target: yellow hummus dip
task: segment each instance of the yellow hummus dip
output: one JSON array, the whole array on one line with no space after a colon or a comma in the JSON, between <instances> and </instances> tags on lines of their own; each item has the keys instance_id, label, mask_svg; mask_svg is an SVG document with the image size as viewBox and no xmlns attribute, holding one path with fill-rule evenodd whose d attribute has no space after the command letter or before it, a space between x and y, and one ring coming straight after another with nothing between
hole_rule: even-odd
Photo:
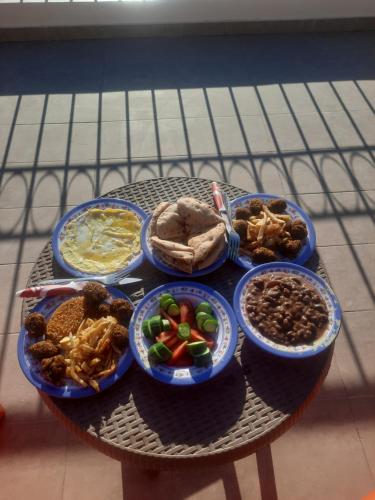
<instances>
[{"instance_id":1,"label":"yellow hummus dip","mask_svg":"<svg viewBox=\"0 0 375 500\"><path fill-rule=\"evenodd\" d=\"M70 221L65 227L65 237L60 249L61 255L68 264L77 269L84 272L105 274L110 273L125 267L132 258L140 252L140 236L141 224L135 213L128 210L108 208L107 209L91 208Z\"/></svg>"}]
</instances>

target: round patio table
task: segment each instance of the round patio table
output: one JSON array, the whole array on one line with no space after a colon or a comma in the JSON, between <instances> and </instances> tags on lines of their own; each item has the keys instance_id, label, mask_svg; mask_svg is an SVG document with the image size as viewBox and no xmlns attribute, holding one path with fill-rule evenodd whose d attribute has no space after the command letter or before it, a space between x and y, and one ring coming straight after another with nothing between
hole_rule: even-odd
<instances>
[{"instance_id":1,"label":"round patio table","mask_svg":"<svg viewBox=\"0 0 375 500\"><path fill-rule=\"evenodd\" d=\"M221 463L236 460L255 452L261 447L269 444L294 424L319 390L329 369L333 347L316 357L302 360L283 360L262 351L247 340L241 330L234 358L217 378L199 385L190 387L170 386L152 379L134 362L121 380L103 393L80 400L55 399L41 392L42 399L62 423L78 436L109 456L129 464L138 465L146 469L172 469ZM106 197L126 199L137 204L149 214L159 202L189 195L212 204L210 181L196 178L158 178L124 186L107 193ZM235 286L245 271L231 262L226 262L221 268L209 275L201 277L199 281L216 289L231 303ZM142 278L142 282L126 286L125 290L135 304L154 287L177 279L160 272L146 262L133 273ZM66 276L53 260L50 242L41 253L30 275L28 286L36 285L41 279ZM316 253L307 263L308 267L327 280L325 271ZM223 183L218 183L231 199L246 194L245 190ZM23 305L23 319L36 300L26 300Z\"/></svg>"}]
</instances>

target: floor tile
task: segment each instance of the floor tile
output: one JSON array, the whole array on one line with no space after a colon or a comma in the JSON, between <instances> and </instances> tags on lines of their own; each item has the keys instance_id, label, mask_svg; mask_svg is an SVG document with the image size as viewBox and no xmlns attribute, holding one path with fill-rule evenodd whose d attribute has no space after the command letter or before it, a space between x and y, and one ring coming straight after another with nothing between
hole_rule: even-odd
<instances>
[{"instance_id":1,"label":"floor tile","mask_svg":"<svg viewBox=\"0 0 375 500\"><path fill-rule=\"evenodd\" d=\"M333 136L334 139L339 148L347 148L359 146L363 146L363 142L358 135L350 120L345 112L328 112L323 114L324 118L327 124L328 129Z\"/></svg>"},{"instance_id":2,"label":"floor tile","mask_svg":"<svg viewBox=\"0 0 375 500\"><path fill-rule=\"evenodd\" d=\"M187 118L186 121L190 150L193 155L213 155L217 154L217 149L215 145L214 138L210 121L208 118Z\"/></svg>"},{"instance_id":3,"label":"floor tile","mask_svg":"<svg viewBox=\"0 0 375 500\"><path fill-rule=\"evenodd\" d=\"M6 420L0 428L0 437L2 453L6 456L6 460L2 460L2 465L0 471L0 479L2 484L1 495L8 500L18 500L24 497L26 491L29 499L48 500L61 500L63 491L65 464L66 433L57 422L25 423L11 423Z\"/></svg>"},{"instance_id":4,"label":"floor tile","mask_svg":"<svg viewBox=\"0 0 375 500\"><path fill-rule=\"evenodd\" d=\"M350 115L358 128L357 133L358 131L361 137L361 141L363 141L369 146L375 146L375 122L374 113L370 111L351 111Z\"/></svg>"},{"instance_id":5,"label":"floor tile","mask_svg":"<svg viewBox=\"0 0 375 500\"><path fill-rule=\"evenodd\" d=\"M360 188L369 190L371 189L375 189L375 162L368 153L364 152L360 153L354 152L353 153L349 152L344 154L344 157L351 172L358 185Z\"/></svg>"},{"instance_id":6,"label":"floor tile","mask_svg":"<svg viewBox=\"0 0 375 500\"><path fill-rule=\"evenodd\" d=\"M336 500L352 500L363 496L374 488L374 483L365 458L348 403L344 400L321 400L315 402L304 415L299 423L272 444L272 452L278 496L279 500L309 500L313 498ZM306 480L306 471L308 471L308 480Z\"/></svg>"},{"instance_id":7,"label":"floor tile","mask_svg":"<svg viewBox=\"0 0 375 500\"><path fill-rule=\"evenodd\" d=\"M374 282L375 277L374 266L375 265L373 257L375 249L375 244L369 244L365 245L339 246L321 247L319 251L327 268L328 274L334 290L338 296L341 306L344 311L350 311L372 309L374 302ZM350 277L350 286L348 286L348 277Z\"/></svg>"},{"instance_id":8,"label":"floor tile","mask_svg":"<svg viewBox=\"0 0 375 500\"><path fill-rule=\"evenodd\" d=\"M9 151L8 152L8 147L11 143L10 144L11 136L10 138L11 130L11 124L6 124L8 125L0 125L0 164L3 165L6 161L8 157ZM12 136L13 138L13 133Z\"/></svg>"},{"instance_id":9,"label":"floor tile","mask_svg":"<svg viewBox=\"0 0 375 500\"><path fill-rule=\"evenodd\" d=\"M195 165L201 163L199 162L190 161L182 159L176 159L170 162L163 162L162 169L164 177L187 177L193 175L195 176Z\"/></svg>"},{"instance_id":10,"label":"floor tile","mask_svg":"<svg viewBox=\"0 0 375 500\"><path fill-rule=\"evenodd\" d=\"M265 192L283 195L284 192L279 173L280 164L276 161L273 162L265 160L256 160L252 162L248 160L225 160L224 165L228 183L252 193L259 192Z\"/></svg>"},{"instance_id":11,"label":"floor tile","mask_svg":"<svg viewBox=\"0 0 375 500\"><path fill-rule=\"evenodd\" d=\"M276 148L272 139L267 125L263 116L257 115L252 116L241 116L240 120L242 124L249 148L251 154L259 154L264 153L275 152Z\"/></svg>"},{"instance_id":12,"label":"floor tile","mask_svg":"<svg viewBox=\"0 0 375 500\"><path fill-rule=\"evenodd\" d=\"M72 134L70 146L69 157L70 161L84 162L85 160L97 158L98 130L98 123L73 123Z\"/></svg>"},{"instance_id":13,"label":"floor tile","mask_svg":"<svg viewBox=\"0 0 375 500\"><path fill-rule=\"evenodd\" d=\"M74 107L73 122L97 122L99 118L99 93L75 93Z\"/></svg>"},{"instance_id":14,"label":"floor tile","mask_svg":"<svg viewBox=\"0 0 375 500\"><path fill-rule=\"evenodd\" d=\"M47 109L45 119L45 123L66 123L70 122L72 115L72 94L49 94L48 96Z\"/></svg>"},{"instance_id":15,"label":"floor tile","mask_svg":"<svg viewBox=\"0 0 375 500\"><path fill-rule=\"evenodd\" d=\"M99 130L100 132L100 159L113 158L127 158L127 140L126 121L112 121L110 122L101 122Z\"/></svg>"},{"instance_id":16,"label":"floor tile","mask_svg":"<svg viewBox=\"0 0 375 500\"><path fill-rule=\"evenodd\" d=\"M139 158L144 157L155 157L157 154L157 150L155 130L155 124L154 120L134 120L129 123L130 131L130 156Z\"/></svg>"},{"instance_id":17,"label":"floor tile","mask_svg":"<svg viewBox=\"0 0 375 500\"><path fill-rule=\"evenodd\" d=\"M271 131L270 131L276 141L280 151L297 151L306 150L299 132L292 116L287 114L273 114L269 116Z\"/></svg>"},{"instance_id":18,"label":"floor tile","mask_svg":"<svg viewBox=\"0 0 375 500\"><path fill-rule=\"evenodd\" d=\"M36 161L38 153L37 147L39 136L41 129L40 125L16 125L12 134L9 152L7 159L8 162L27 162L31 163Z\"/></svg>"},{"instance_id":19,"label":"floor tile","mask_svg":"<svg viewBox=\"0 0 375 500\"><path fill-rule=\"evenodd\" d=\"M256 94L254 87L250 86L243 86L241 87L232 87L232 89L237 108L240 115L258 115L262 114L262 109L260 105L259 100Z\"/></svg>"},{"instance_id":20,"label":"floor tile","mask_svg":"<svg viewBox=\"0 0 375 500\"><path fill-rule=\"evenodd\" d=\"M363 93L372 106L375 107L375 84L374 80L357 80L356 82Z\"/></svg>"},{"instance_id":21,"label":"floor tile","mask_svg":"<svg viewBox=\"0 0 375 500\"><path fill-rule=\"evenodd\" d=\"M308 114L296 114L295 118L297 121L300 128L299 132L301 133L305 142L307 147L311 150L318 149L323 149L332 148L333 144L328 133L324 124L318 113L310 113Z\"/></svg>"},{"instance_id":22,"label":"floor tile","mask_svg":"<svg viewBox=\"0 0 375 500\"><path fill-rule=\"evenodd\" d=\"M120 91L116 92L103 92L101 98L101 121L111 121L120 120L122 121L126 119L126 97L124 91Z\"/></svg>"},{"instance_id":23,"label":"floor tile","mask_svg":"<svg viewBox=\"0 0 375 500\"><path fill-rule=\"evenodd\" d=\"M299 114L307 114L316 113L316 108L307 90L305 85L301 83L290 83L286 84L282 84L282 88L285 93L287 97L287 100L294 113Z\"/></svg>"},{"instance_id":24,"label":"floor tile","mask_svg":"<svg viewBox=\"0 0 375 500\"><path fill-rule=\"evenodd\" d=\"M331 83L338 94L344 105L347 110L358 110L369 111L369 107L367 103L361 94L359 90L354 81L336 81Z\"/></svg>"},{"instance_id":25,"label":"floor tile","mask_svg":"<svg viewBox=\"0 0 375 500\"><path fill-rule=\"evenodd\" d=\"M47 98L45 94L41 94L39 95L22 95L16 121L17 125L26 124L37 124L41 123L42 119L42 115L45 104L47 104Z\"/></svg>"},{"instance_id":26,"label":"floor tile","mask_svg":"<svg viewBox=\"0 0 375 500\"><path fill-rule=\"evenodd\" d=\"M129 170L128 166L124 164L124 162L120 160L116 163L116 159L114 164L110 166L101 166L100 171L100 194L104 194L112 190L125 185L128 183L128 176Z\"/></svg>"},{"instance_id":27,"label":"floor tile","mask_svg":"<svg viewBox=\"0 0 375 500\"><path fill-rule=\"evenodd\" d=\"M271 85L262 85L257 87L262 102L266 113L270 115L273 114L285 113L289 113L290 111L280 88L279 84L275 84Z\"/></svg>"},{"instance_id":28,"label":"floor tile","mask_svg":"<svg viewBox=\"0 0 375 500\"><path fill-rule=\"evenodd\" d=\"M354 400L350 400L349 402L354 418L355 423L365 454L367 460L373 477L375 482L375 448L373 444L375 441L375 428L373 424L375 419L375 397L369 397L367 398L359 398Z\"/></svg>"},{"instance_id":29,"label":"floor tile","mask_svg":"<svg viewBox=\"0 0 375 500\"><path fill-rule=\"evenodd\" d=\"M33 265L29 263L26 264L0 265L0 282L2 285L0 288L0 334L19 332L22 304L22 300L15 300L15 292L20 289L24 288L27 282L28 277L32 269Z\"/></svg>"},{"instance_id":30,"label":"floor tile","mask_svg":"<svg viewBox=\"0 0 375 500\"><path fill-rule=\"evenodd\" d=\"M43 128L42 139L38 160L46 162L49 161L66 160L68 152L68 138L69 126L66 122L65 124L45 124Z\"/></svg>"},{"instance_id":31,"label":"floor tile","mask_svg":"<svg viewBox=\"0 0 375 500\"><path fill-rule=\"evenodd\" d=\"M161 89L159 90L155 90L155 97L157 114L158 120L162 119L175 118L180 118L181 116L179 97L177 89Z\"/></svg>"},{"instance_id":32,"label":"floor tile","mask_svg":"<svg viewBox=\"0 0 375 500\"><path fill-rule=\"evenodd\" d=\"M19 96L15 95L11 95L9 96L0 96L0 125L5 124L11 124L14 118L17 106L17 101L18 103Z\"/></svg>"},{"instance_id":33,"label":"floor tile","mask_svg":"<svg viewBox=\"0 0 375 500\"><path fill-rule=\"evenodd\" d=\"M195 166L196 176L201 178L210 180L223 182L225 178L224 171L225 171L224 167L224 163L214 160L209 160L205 161L202 161L199 166Z\"/></svg>"},{"instance_id":34,"label":"floor tile","mask_svg":"<svg viewBox=\"0 0 375 500\"><path fill-rule=\"evenodd\" d=\"M244 141L237 117L225 116L218 116L214 118L214 124L221 154L242 154L246 153L246 149Z\"/></svg>"},{"instance_id":35,"label":"floor tile","mask_svg":"<svg viewBox=\"0 0 375 500\"><path fill-rule=\"evenodd\" d=\"M152 97L151 91L129 91L128 94L129 110L129 114L130 120L139 120L154 119L154 115Z\"/></svg>"},{"instance_id":36,"label":"floor tile","mask_svg":"<svg viewBox=\"0 0 375 500\"><path fill-rule=\"evenodd\" d=\"M211 112L214 117L229 117L235 115L235 111L231 95L227 87L222 87L218 88L207 88L207 94Z\"/></svg>"},{"instance_id":37,"label":"floor tile","mask_svg":"<svg viewBox=\"0 0 375 500\"><path fill-rule=\"evenodd\" d=\"M180 156L187 155L187 139L184 132L182 121L181 119L160 119L157 123L160 143L161 155L165 157L172 156Z\"/></svg>"},{"instance_id":38,"label":"floor tile","mask_svg":"<svg viewBox=\"0 0 375 500\"><path fill-rule=\"evenodd\" d=\"M145 161L139 164L137 163L132 163L130 170L129 177L129 182L137 182L146 180L160 177L161 173L160 172L159 164L153 160L149 162Z\"/></svg>"},{"instance_id":39,"label":"floor tile","mask_svg":"<svg viewBox=\"0 0 375 500\"><path fill-rule=\"evenodd\" d=\"M183 106L183 113L186 118L208 117L208 111L206 101L204 96L203 89L199 88L193 89L181 89L181 94Z\"/></svg>"},{"instance_id":40,"label":"floor tile","mask_svg":"<svg viewBox=\"0 0 375 500\"><path fill-rule=\"evenodd\" d=\"M343 109L341 104L339 100L335 94L329 82L314 82L307 85L315 100L318 108L320 112L339 112Z\"/></svg>"},{"instance_id":41,"label":"floor tile","mask_svg":"<svg viewBox=\"0 0 375 500\"><path fill-rule=\"evenodd\" d=\"M320 390L317 396L317 401L322 400L327 400L331 401L337 399L342 400L346 400L347 394L346 387L342 378L337 359L336 352L334 352L329 370L329 371Z\"/></svg>"}]
</instances>

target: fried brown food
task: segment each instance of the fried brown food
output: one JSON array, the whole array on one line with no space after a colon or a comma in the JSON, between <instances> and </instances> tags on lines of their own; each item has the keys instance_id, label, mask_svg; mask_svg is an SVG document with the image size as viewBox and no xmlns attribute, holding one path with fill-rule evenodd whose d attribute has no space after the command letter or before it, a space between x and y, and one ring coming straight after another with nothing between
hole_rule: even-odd
<instances>
[{"instance_id":1,"label":"fried brown food","mask_svg":"<svg viewBox=\"0 0 375 500\"><path fill-rule=\"evenodd\" d=\"M66 372L66 366L64 358L62 355L56 355L47 359L42 359L41 364L42 371L44 378L54 384L59 385L65 376Z\"/></svg>"},{"instance_id":2,"label":"fried brown food","mask_svg":"<svg viewBox=\"0 0 375 500\"><path fill-rule=\"evenodd\" d=\"M103 303L99 305L97 312L97 316L100 317L106 317L110 315L110 305L106 303Z\"/></svg>"},{"instance_id":3,"label":"fried brown food","mask_svg":"<svg viewBox=\"0 0 375 500\"><path fill-rule=\"evenodd\" d=\"M24 325L29 335L35 337L39 336L43 336L46 332L46 321L43 315L39 313L35 312L28 315L25 320Z\"/></svg>"},{"instance_id":4,"label":"fried brown food","mask_svg":"<svg viewBox=\"0 0 375 500\"><path fill-rule=\"evenodd\" d=\"M126 324L130 319L133 312L133 308L129 302L123 299L115 299L110 305L110 311L111 315L115 317L118 321L118 322L122 324Z\"/></svg>"},{"instance_id":5,"label":"fried brown food","mask_svg":"<svg viewBox=\"0 0 375 500\"><path fill-rule=\"evenodd\" d=\"M238 219L242 219L246 221L248 220L251 215L250 210L246 207L238 207L235 212L235 218Z\"/></svg>"},{"instance_id":6,"label":"fried brown food","mask_svg":"<svg viewBox=\"0 0 375 500\"><path fill-rule=\"evenodd\" d=\"M112 334L112 340L115 345L120 349L126 347L128 343L128 332L127 328L121 325L118 324L113 327Z\"/></svg>"},{"instance_id":7,"label":"fried brown food","mask_svg":"<svg viewBox=\"0 0 375 500\"><path fill-rule=\"evenodd\" d=\"M93 282L88 282L83 288L83 294L87 305L89 309L96 308L108 297L108 293L105 287L99 283Z\"/></svg>"},{"instance_id":8,"label":"fried brown food","mask_svg":"<svg viewBox=\"0 0 375 500\"><path fill-rule=\"evenodd\" d=\"M285 200L281 199L277 199L270 201L267 206L271 212L280 214L285 211L285 210L287 207Z\"/></svg>"},{"instance_id":9,"label":"fried brown food","mask_svg":"<svg viewBox=\"0 0 375 500\"><path fill-rule=\"evenodd\" d=\"M263 203L262 200L258 199L252 199L249 203L249 208L252 216L253 215L259 215L259 214L262 210Z\"/></svg>"},{"instance_id":10,"label":"fried brown food","mask_svg":"<svg viewBox=\"0 0 375 500\"><path fill-rule=\"evenodd\" d=\"M47 341L42 341L35 343L28 348L28 350L35 358L40 360L41 359L48 358L56 355L59 354L59 348L53 343L49 340L45 340Z\"/></svg>"},{"instance_id":11,"label":"fried brown food","mask_svg":"<svg viewBox=\"0 0 375 500\"><path fill-rule=\"evenodd\" d=\"M233 220L233 227L235 231L239 234L241 240L244 241L247 239L247 233L248 223L244 220L240 219L236 220L237 219Z\"/></svg>"},{"instance_id":12,"label":"fried brown food","mask_svg":"<svg viewBox=\"0 0 375 500\"><path fill-rule=\"evenodd\" d=\"M302 247L302 242L299 240L285 240L280 243L278 248L281 253L286 257L291 258L295 258L298 254L300 251Z\"/></svg>"},{"instance_id":13,"label":"fried brown food","mask_svg":"<svg viewBox=\"0 0 375 500\"><path fill-rule=\"evenodd\" d=\"M84 318L86 312L85 310L84 297L80 296L68 300L59 306L52 315L47 324L47 330L46 337L53 342L57 343L65 336L70 334L74 335L78 329Z\"/></svg>"},{"instance_id":14,"label":"fried brown food","mask_svg":"<svg viewBox=\"0 0 375 500\"><path fill-rule=\"evenodd\" d=\"M255 263L262 263L271 262L277 260L277 257L274 251L268 248L263 247L259 247L252 251L251 254L252 258Z\"/></svg>"},{"instance_id":15,"label":"fried brown food","mask_svg":"<svg viewBox=\"0 0 375 500\"><path fill-rule=\"evenodd\" d=\"M306 226L306 225L302 220L298 219L295 221L293 221L290 227L289 231L291 235L291 237L295 240L302 240L307 237L308 233Z\"/></svg>"}]
</instances>

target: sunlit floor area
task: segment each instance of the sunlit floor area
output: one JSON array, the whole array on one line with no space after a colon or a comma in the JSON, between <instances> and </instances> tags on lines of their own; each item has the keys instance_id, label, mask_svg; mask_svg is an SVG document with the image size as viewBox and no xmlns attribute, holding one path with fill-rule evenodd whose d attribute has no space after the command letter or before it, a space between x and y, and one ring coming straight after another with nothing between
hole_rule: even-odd
<instances>
[{"instance_id":1,"label":"sunlit floor area","mask_svg":"<svg viewBox=\"0 0 375 500\"><path fill-rule=\"evenodd\" d=\"M7 416L0 424L0 498L7 500L31 499L46 500L166 500L240 500L358 500L375 488L375 307L375 33L361 33L138 39L97 41L10 43L0 45L0 399ZM168 177L192 176L227 182L249 191L281 194L301 205L312 217L317 231L319 251L344 312L343 327L336 343L332 365L322 390L297 425L272 444L265 468L254 455L234 463L202 470L146 476L142 471L131 470L78 441L57 422L19 370L16 351L21 305L13 296L22 287L61 215L73 206L126 184L161 176Z\"/></svg>"}]
</instances>

